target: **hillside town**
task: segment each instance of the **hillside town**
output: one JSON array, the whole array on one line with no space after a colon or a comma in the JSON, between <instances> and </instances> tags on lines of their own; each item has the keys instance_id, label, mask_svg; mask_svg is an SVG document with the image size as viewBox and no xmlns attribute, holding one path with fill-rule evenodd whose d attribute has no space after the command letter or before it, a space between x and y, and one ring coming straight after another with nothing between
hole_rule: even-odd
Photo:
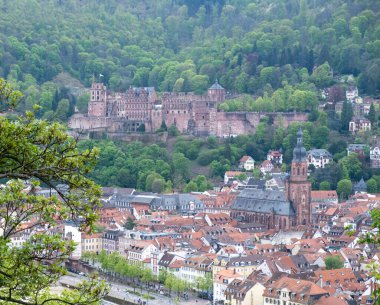
<instances>
[{"instance_id":1,"label":"hillside town","mask_svg":"<svg viewBox=\"0 0 380 305\"><path fill-rule=\"evenodd\" d=\"M222 186L204 192L167 194L162 195L123 188L103 188L102 206L97 224L98 233L88 234L79 230L78 221L62 222L53 232L75 242L76 248L69 261L81 270L86 266L86 272L91 272L92 268L108 268L99 263L100 257L116 255L129 264L151 272L153 279L169 275L188 284L199 293L203 293L199 287L200 279L207 278L211 279L205 295L215 304L262 304L314 304L318 305L335 304L375 304L373 293L379 283L370 271L379 267L379 249L374 245L362 241L367 233L379 233L373 228L369 211L380 206L380 195L367 193L364 180L356 185L348 200L339 200L337 191L312 191L307 175L310 163L319 168L325 166L332 157L326 150L306 151L303 145L303 133L300 128L297 133L297 143L294 149L290 175L273 170L282 164L281 151L269 151L267 163L273 165L259 168L268 176L266 180L253 177L250 173L256 166L252 157L246 156L241 159L239 165L241 171L226 172ZM40 229L34 227L11 238L14 247L19 247ZM50 189L39 189L39 195L49 195ZM243 182L239 178L244 172L245 176Z\"/></svg>"},{"instance_id":2,"label":"hillside town","mask_svg":"<svg viewBox=\"0 0 380 305\"><path fill-rule=\"evenodd\" d=\"M380 0L265 0L80 0L0 0L0 305L380 305Z\"/></svg>"}]
</instances>

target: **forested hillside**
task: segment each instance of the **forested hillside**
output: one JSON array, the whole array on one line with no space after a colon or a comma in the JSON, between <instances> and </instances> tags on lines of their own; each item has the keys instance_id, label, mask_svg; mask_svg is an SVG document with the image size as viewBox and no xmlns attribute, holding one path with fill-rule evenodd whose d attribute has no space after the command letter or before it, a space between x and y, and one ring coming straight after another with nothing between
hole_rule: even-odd
<instances>
[{"instance_id":1,"label":"forested hillside","mask_svg":"<svg viewBox=\"0 0 380 305\"><path fill-rule=\"evenodd\" d=\"M154 86L160 91L190 91L203 92L217 77L226 90L270 97L276 90L288 87L292 91L312 91L330 84L333 80L331 75L353 74L357 79L360 91L365 94L376 95L380 85L380 2L376 0L281 0L277 1L261 0L158 0L154 1L116 0L0 0L0 75L15 83L27 94L21 107L30 108L35 100L40 100L43 107L41 114L53 110L44 117L55 114L60 120L68 116L76 102L68 96L56 94L56 83L49 83L61 72L66 72L86 86L90 84L93 75L103 75L102 80L113 90L124 90L130 86Z\"/></svg>"}]
</instances>

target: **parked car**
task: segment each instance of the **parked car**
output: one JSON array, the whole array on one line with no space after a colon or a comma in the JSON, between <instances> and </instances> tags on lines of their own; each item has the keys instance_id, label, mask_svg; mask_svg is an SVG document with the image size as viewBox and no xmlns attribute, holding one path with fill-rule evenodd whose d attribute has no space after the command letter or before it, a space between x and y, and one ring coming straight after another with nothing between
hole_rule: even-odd
<instances>
[{"instance_id":1,"label":"parked car","mask_svg":"<svg viewBox=\"0 0 380 305\"><path fill-rule=\"evenodd\" d=\"M205 291L201 291L199 292L198 293L198 297L204 299L209 300L213 300L213 294L209 292Z\"/></svg>"}]
</instances>

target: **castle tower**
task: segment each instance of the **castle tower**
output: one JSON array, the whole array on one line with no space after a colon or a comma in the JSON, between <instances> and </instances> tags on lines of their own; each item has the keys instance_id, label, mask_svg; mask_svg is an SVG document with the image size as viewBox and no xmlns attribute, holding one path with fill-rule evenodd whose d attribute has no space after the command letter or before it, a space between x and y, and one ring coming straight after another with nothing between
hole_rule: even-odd
<instances>
[{"instance_id":1,"label":"castle tower","mask_svg":"<svg viewBox=\"0 0 380 305\"><path fill-rule=\"evenodd\" d=\"M106 86L103 85L105 84L99 83L93 83L90 90L90 101L88 107L88 116L91 117L105 117L107 108L106 105L107 100L106 95Z\"/></svg>"},{"instance_id":2,"label":"castle tower","mask_svg":"<svg viewBox=\"0 0 380 305\"><path fill-rule=\"evenodd\" d=\"M297 142L296 146L293 151L293 158L291 166L291 174L289 178L286 183L286 191L287 199L291 202L296 213L296 225L309 225L311 222L311 182L307 180L307 170L308 168L306 156L306 150L303 145L303 133L300 127L297 133Z\"/></svg>"},{"instance_id":3,"label":"castle tower","mask_svg":"<svg viewBox=\"0 0 380 305\"><path fill-rule=\"evenodd\" d=\"M208 90L208 97L213 101L219 102L223 102L225 100L226 92L224 88L219 84L217 78L215 82Z\"/></svg>"}]
</instances>

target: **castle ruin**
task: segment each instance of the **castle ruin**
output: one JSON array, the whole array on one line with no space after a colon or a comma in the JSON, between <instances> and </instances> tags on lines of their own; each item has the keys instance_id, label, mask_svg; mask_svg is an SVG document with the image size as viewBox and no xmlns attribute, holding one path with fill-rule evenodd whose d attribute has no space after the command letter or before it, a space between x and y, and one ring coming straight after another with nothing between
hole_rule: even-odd
<instances>
[{"instance_id":1,"label":"castle ruin","mask_svg":"<svg viewBox=\"0 0 380 305\"><path fill-rule=\"evenodd\" d=\"M286 127L293 122L306 121L308 116L304 113L282 113L250 112L224 112L217 109L219 104L226 100L226 90L216 81L203 96L192 93L183 93L165 92L159 97L153 87L129 88L126 93L109 93L105 85L101 83L93 83L90 90L90 98L87 115L77 113L72 116L69 122L69 128L85 131L126 132L135 132L143 129L147 132L155 132L164 121L167 127L175 125L180 132L201 136L213 135L219 137L227 137L253 133L263 116L272 116L275 124L282 124Z\"/></svg>"}]
</instances>

